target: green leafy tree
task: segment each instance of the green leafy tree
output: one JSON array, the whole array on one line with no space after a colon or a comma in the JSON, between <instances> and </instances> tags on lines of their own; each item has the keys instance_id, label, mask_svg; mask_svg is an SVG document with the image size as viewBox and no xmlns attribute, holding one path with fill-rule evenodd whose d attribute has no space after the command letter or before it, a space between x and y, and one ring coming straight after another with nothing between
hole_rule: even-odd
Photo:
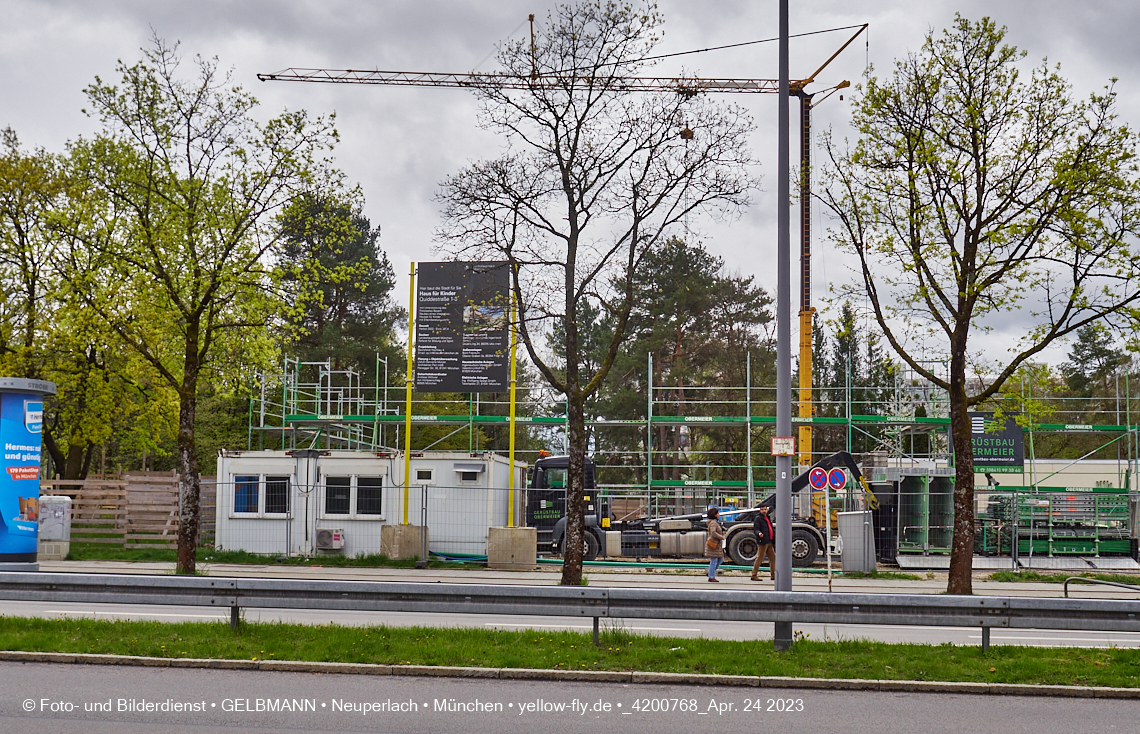
<instances>
[{"instance_id":1,"label":"green leafy tree","mask_svg":"<svg viewBox=\"0 0 1140 734\"><path fill-rule=\"evenodd\" d=\"M1018 67L1025 54L1005 43L1005 30L987 18L975 23L959 16L950 30L929 33L920 51L898 62L888 78L868 77L854 102L854 124L860 139L846 151L827 141L830 172L821 196L837 218L833 235L839 245L857 258L861 282L852 289L866 297L887 342L914 371L948 392L955 459L954 532L948 592L970 594L974 528L974 471L967 411L994 396L1017 369L1056 340L1098 320L1111 320L1135 307L1140 291L1129 285L1140 273L1135 246L1138 183L1135 132L1115 119L1116 94L1110 89L1078 102L1057 70L1043 63L1024 77ZM1007 340L1007 349L978 352L973 336L1012 323L1027 324ZM938 374L925 359L944 360L949 375Z\"/></svg>"},{"instance_id":2,"label":"green leafy tree","mask_svg":"<svg viewBox=\"0 0 1140 734\"><path fill-rule=\"evenodd\" d=\"M770 296L751 279L727 273L722 259L712 255L699 244L693 245L673 236L659 249L646 254L643 266L633 276L634 305L629 322L630 340L624 345L614 368L619 376L603 393L610 418L635 418L644 416L647 356L653 355L655 399L661 411L683 416L689 412L688 403L695 400L713 403L713 411L734 412L728 403L739 401L741 394L729 395L729 389L744 386L747 354L768 355L765 327L771 322ZM681 479L687 462L733 463L726 453L700 457L700 450L734 452L743 451L746 435L735 429L702 429L697 436L678 427L659 426L653 442L662 455L656 463L663 479ZM755 361L757 377L763 370L763 359ZM725 474L724 479L743 478Z\"/></svg>"},{"instance_id":3,"label":"green leafy tree","mask_svg":"<svg viewBox=\"0 0 1140 734\"><path fill-rule=\"evenodd\" d=\"M396 338L396 330L406 317L405 312L394 304L391 297L396 278L386 255L379 247L380 228L374 228L352 196L318 192L308 192L293 201L280 217L283 280L291 300L288 316L289 350L304 361L331 360L334 370L353 369L371 378L377 355L389 358L393 367L402 370L402 350Z\"/></svg>"},{"instance_id":4,"label":"green leafy tree","mask_svg":"<svg viewBox=\"0 0 1140 734\"><path fill-rule=\"evenodd\" d=\"M120 342L79 305L58 272L59 239L54 222L67 197L68 182L59 157L42 150L24 152L13 130L0 131L0 370L7 375L54 381L57 393L45 400L43 437L51 474L66 479L85 479L96 450L105 444L123 404L139 397L125 377L129 360L121 358Z\"/></svg>"},{"instance_id":5,"label":"green leafy tree","mask_svg":"<svg viewBox=\"0 0 1140 734\"><path fill-rule=\"evenodd\" d=\"M317 158L337 137L329 119L310 120L304 112L287 112L260 125L251 117L257 101L217 70L217 62L198 58L195 78L181 78L178 50L157 39L137 65L118 65L119 85L96 80L86 91L92 113L104 123L101 136L71 144L70 155L72 192L66 226L71 245L67 253L67 275L74 293L179 396L177 447L181 486L177 571L187 573L195 571L195 544L200 523L200 482L195 433L200 385L219 355L241 353L248 364L265 360L272 348L265 326L279 309L268 268L281 243L275 215L317 180L336 180L335 172L317 171L327 163Z\"/></svg>"},{"instance_id":6,"label":"green leafy tree","mask_svg":"<svg viewBox=\"0 0 1140 734\"><path fill-rule=\"evenodd\" d=\"M1123 351L1115 346L1115 341L1109 329L1100 323L1090 323L1077 330L1076 338L1068 355L1068 361L1060 368L1069 388L1080 397L1092 397L1095 390L1107 395L1111 391L1109 380L1126 360Z\"/></svg>"},{"instance_id":7,"label":"green leafy tree","mask_svg":"<svg viewBox=\"0 0 1140 734\"><path fill-rule=\"evenodd\" d=\"M632 281L646 254L663 245L670 233L692 211L732 211L745 204L753 182L747 173L750 121L741 109L715 104L703 95L633 92L624 80L645 68L659 37L661 19L652 6L635 7L614 2L589 2L554 10L541 37L531 42L505 42L498 62L510 78L532 80L524 90L507 89L499 83L501 75L489 75L474 87L482 103L482 123L509 141L508 152L496 160L474 163L442 183L445 223L439 234L445 251L458 259L507 261L511 269L521 337L533 366L567 402L569 455L566 550L562 584L580 584L584 523L583 484L587 446L586 403L602 386L620 349L634 302ZM587 378L586 349L579 327L586 303L594 303L613 323L609 344L596 370ZM541 350L555 326L561 327L564 372ZM694 135L679 135L686 126Z\"/></svg>"}]
</instances>

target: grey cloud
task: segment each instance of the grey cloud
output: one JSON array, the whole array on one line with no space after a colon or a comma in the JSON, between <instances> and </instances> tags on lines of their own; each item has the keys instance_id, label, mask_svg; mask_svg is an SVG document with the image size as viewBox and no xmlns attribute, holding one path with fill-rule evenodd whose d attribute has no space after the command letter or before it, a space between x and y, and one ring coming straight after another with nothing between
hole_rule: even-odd
<instances>
[{"instance_id":1,"label":"grey cloud","mask_svg":"<svg viewBox=\"0 0 1140 734\"><path fill-rule=\"evenodd\" d=\"M368 2L297 0L150 2L142 0L0 0L0 126L13 125L27 142L60 151L67 140L96 129L81 113L83 88L97 75L113 80L115 59L134 62L153 29L163 38L181 41L185 55L218 56L224 66L234 68L235 80L257 93L266 117L284 108L306 108L318 115L336 110L342 141L336 159L352 180L360 182L368 200L367 213L383 230L382 242L401 275L410 260L427 259L438 213L433 197L439 182L467 162L500 154L502 140L476 127L476 102L462 90L258 83L255 74L291 66L348 67L435 71L468 71L532 11L543 24L549 4L474 1ZM1122 113L1127 121L1140 117L1134 72L1140 52L1132 42L1140 17L1140 5L1125 1L1076 4L1057 0L951 1L824 0L792 4L792 32L870 22L870 58L880 73L888 73L892 60L920 47L926 30L948 26L956 9L972 19L988 13L1010 28L1010 40L1028 50L1030 59L1059 61L1081 95L1099 88L1112 75L1121 75ZM753 141L765 187L748 213L732 223L694 222L710 249L742 273L755 273L764 286L775 289L770 263L775 243L775 95L732 98L752 112L758 125ZM704 3L663 0L665 53L774 36L776 2L744 0ZM775 43L661 62L658 73L672 74L683 68L712 76L775 77ZM846 37L839 33L796 40L792 47L793 75L809 74ZM816 218L817 297L826 291L823 274L834 280L849 279L844 257L825 241L826 216ZM860 38L819 79L819 86L860 79L868 50ZM838 139L848 134L848 104L835 96L815 111L816 131L832 128Z\"/></svg>"}]
</instances>

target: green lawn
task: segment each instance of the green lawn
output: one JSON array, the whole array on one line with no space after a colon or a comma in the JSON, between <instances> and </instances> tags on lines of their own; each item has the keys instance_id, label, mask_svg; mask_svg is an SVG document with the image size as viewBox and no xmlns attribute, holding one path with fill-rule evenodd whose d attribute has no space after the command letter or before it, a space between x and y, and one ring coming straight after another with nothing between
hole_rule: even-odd
<instances>
[{"instance_id":1,"label":"green lawn","mask_svg":"<svg viewBox=\"0 0 1140 734\"><path fill-rule=\"evenodd\" d=\"M601 647L594 647L588 633L423 628L316 626L263 623L242 624L235 633L224 623L177 623L61 619L0 618L0 649L177 657L531 668L539 669L622 670L815 677L1140 687L1140 650L995 646L984 655L978 646L894 644L856 640L824 641L801 639L789 653L775 653L770 640L739 642L693 638L665 638L633 634L619 626L602 632Z\"/></svg>"},{"instance_id":2,"label":"green lawn","mask_svg":"<svg viewBox=\"0 0 1140 734\"><path fill-rule=\"evenodd\" d=\"M298 557L287 558L255 554L244 551L220 551L208 548L197 548L196 559L199 564L221 563L234 564L271 564L309 566L350 567L380 567L411 568L416 565L413 559L394 560L379 554L350 557L334 554L306 558ZM176 562L176 551L172 548L162 547L156 548L126 549L107 544L81 543L72 543L67 557L68 561L103 560L142 562ZM453 568L473 565L454 561L431 560L428 566L432 568Z\"/></svg>"},{"instance_id":3,"label":"green lawn","mask_svg":"<svg viewBox=\"0 0 1140 734\"><path fill-rule=\"evenodd\" d=\"M843 579L877 579L900 580L922 580L921 576L911 573L887 571L876 571L867 572L844 572L840 574Z\"/></svg>"},{"instance_id":4,"label":"green lawn","mask_svg":"<svg viewBox=\"0 0 1140 734\"><path fill-rule=\"evenodd\" d=\"M1101 580L1133 585L1140 585L1140 577L1122 574L1094 573L1089 572L1079 573L1064 573L1056 574L1042 573L1030 570L1018 571L1000 571L990 575L988 579L992 581L1005 582L1038 582L1062 584L1066 579L1074 576L1084 578ZM1074 582L1071 587L1079 585L1087 588L1091 585Z\"/></svg>"}]
</instances>

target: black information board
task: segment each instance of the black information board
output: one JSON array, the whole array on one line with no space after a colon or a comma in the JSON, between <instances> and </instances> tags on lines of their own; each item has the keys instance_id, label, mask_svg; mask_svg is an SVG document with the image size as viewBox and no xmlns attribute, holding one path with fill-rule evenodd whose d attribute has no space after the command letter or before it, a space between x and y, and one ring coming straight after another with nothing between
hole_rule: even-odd
<instances>
[{"instance_id":1,"label":"black information board","mask_svg":"<svg viewBox=\"0 0 1140 734\"><path fill-rule=\"evenodd\" d=\"M415 390L425 392L505 392L509 387L509 270L506 262L446 262L442 263L420 263L417 267L418 278L416 311Z\"/></svg>"},{"instance_id":2,"label":"black information board","mask_svg":"<svg viewBox=\"0 0 1140 734\"><path fill-rule=\"evenodd\" d=\"M1017 424L1013 414L1004 414L1004 425L995 423L993 412L969 412L973 453L974 468L977 473L1022 473L1024 469L1024 435L1022 427Z\"/></svg>"}]
</instances>

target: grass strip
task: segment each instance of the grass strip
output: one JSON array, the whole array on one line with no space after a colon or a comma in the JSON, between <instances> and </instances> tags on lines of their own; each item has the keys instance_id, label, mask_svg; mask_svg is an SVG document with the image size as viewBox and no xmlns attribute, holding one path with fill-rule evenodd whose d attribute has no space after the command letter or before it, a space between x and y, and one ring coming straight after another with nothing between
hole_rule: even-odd
<instances>
[{"instance_id":1,"label":"grass strip","mask_svg":"<svg viewBox=\"0 0 1140 734\"><path fill-rule=\"evenodd\" d=\"M923 580L919 575L903 572L881 571L876 570L869 572L844 572L841 577L845 579L877 579L900 580Z\"/></svg>"},{"instance_id":2,"label":"grass strip","mask_svg":"<svg viewBox=\"0 0 1140 734\"><path fill-rule=\"evenodd\" d=\"M306 625L275 623L242 623L235 633L226 623L126 621L0 617L0 649L36 652L92 653L168 657L493 667L570 670L603 670L873 679L1132 687L1140 687L1140 650L994 646L985 654L978 646L894 644L862 640L818 641L800 637L790 652L775 653L771 640L736 641L648 636L629 631L619 623L602 631L600 647L593 646L589 632L370 626Z\"/></svg>"},{"instance_id":3,"label":"grass strip","mask_svg":"<svg viewBox=\"0 0 1140 734\"><path fill-rule=\"evenodd\" d=\"M209 563L341 567L415 568L415 559L392 559L380 554L360 555L350 557L338 554L310 557L290 557L255 554L240 550L217 550L209 548L197 548L196 559L198 563ZM126 549L105 544L85 544L72 542L66 561L105 560L139 562L177 562L176 550L170 547ZM467 564L457 561L430 560L428 568L454 568L472 565L481 568L485 563Z\"/></svg>"},{"instance_id":4,"label":"grass strip","mask_svg":"<svg viewBox=\"0 0 1140 734\"><path fill-rule=\"evenodd\" d=\"M1037 582L1063 584L1066 579L1072 577L1078 577L1134 585L1140 585L1140 577L1131 575L1084 572L1085 573L1071 573L1051 574L1028 570L1015 572L1011 571L1000 571L990 575L987 580L1002 582Z\"/></svg>"}]
</instances>

